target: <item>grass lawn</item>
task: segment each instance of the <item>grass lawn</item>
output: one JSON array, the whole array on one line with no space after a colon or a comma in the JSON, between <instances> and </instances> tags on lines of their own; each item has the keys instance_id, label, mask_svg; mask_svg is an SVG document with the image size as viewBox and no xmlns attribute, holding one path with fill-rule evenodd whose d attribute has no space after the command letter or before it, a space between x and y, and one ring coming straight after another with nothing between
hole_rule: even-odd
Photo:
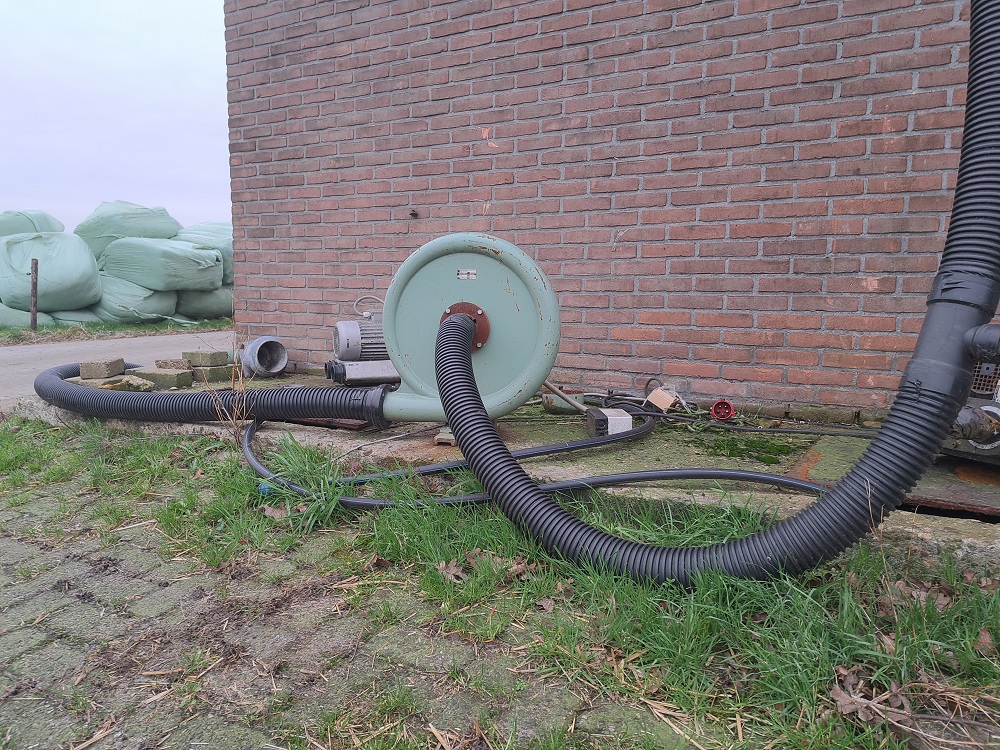
<instances>
[{"instance_id":1,"label":"grass lawn","mask_svg":"<svg viewBox=\"0 0 1000 750\"><path fill-rule=\"evenodd\" d=\"M0 345L7 346L23 344L52 343L67 341L78 341L201 332L208 331L230 330L233 326L232 318L223 318L184 323L169 321L141 324L126 324L102 322L72 323L55 326L41 326L35 331L25 328L0 326Z\"/></svg>"},{"instance_id":2,"label":"grass lawn","mask_svg":"<svg viewBox=\"0 0 1000 750\"><path fill-rule=\"evenodd\" d=\"M207 627L226 630L247 582L275 587L288 608L297 592L337 591L337 602L313 637L351 622L358 644L331 661L325 656L313 666L329 695L377 662L365 649L389 633L411 633L413 649L468 649L476 659L407 661L406 643L379 646L403 649L397 661L412 666L342 697L310 702L303 691L276 689L252 709L209 682L215 669L247 667L248 653L226 653L186 631L159 631L158 649L175 640L161 704L183 716L228 716L286 748L533 748L537 749L666 747L649 733L587 729L588 707L605 702L651 720L684 748L988 748L1000 738L1000 600L998 571L962 570L950 560L918 557L871 539L809 574L761 583L705 574L693 589L637 583L572 565L548 555L491 505L452 508L423 502L434 495L475 490L475 478L461 471L443 480L398 479L372 484L365 492L397 501L396 507L371 513L348 512L337 505L337 468L322 451L288 440L265 457L273 468L317 493L309 500L274 488L264 492L230 440L209 436L158 436L114 432L94 422L64 428L10 418L0 428L0 535L68 548L89 538L113 550L137 524L156 531L162 558L185 561L215 577L214 595L230 614ZM592 524L619 535L665 545L711 544L751 533L770 524L769 514L753 504L713 507L645 500L639 493L590 492L561 498L563 504ZM542 687L585 698L566 716L525 740L511 727L510 712L541 710ZM42 496L60 498L60 512L36 522L13 518ZM71 692L80 714L101 701L84 681ZM473 707L446 726L439 700ZM117 708L116 721L147 709L136 704ZM289 647L283 658L292 664L303 655ZM102 714L95 707L91 729L98 731ZM272 611L260 604L259 623Z\"/></svg>"}]
</instances>

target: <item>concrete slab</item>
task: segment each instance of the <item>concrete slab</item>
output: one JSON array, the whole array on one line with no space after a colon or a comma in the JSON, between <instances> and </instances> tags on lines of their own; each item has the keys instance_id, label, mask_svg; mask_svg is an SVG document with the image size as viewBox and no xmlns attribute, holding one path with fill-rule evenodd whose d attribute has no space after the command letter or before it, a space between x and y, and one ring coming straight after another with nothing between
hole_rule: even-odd
<instances>
[{"instance_id":1,"label":"concrete slab","mask_svg":"<svg viewBox=\"0 0 1000 750\"><path fill-rule=\"evenodd\" d=\"M940 455L909 495L908 504L945 510L981 514L985 516L1000 519L1000 466L951 456ZM868 441L859 439L823 436L803 454L789 473L794 477L830 486L842 477L854 464L866 448Z\"/></svg>"}]
</instances>

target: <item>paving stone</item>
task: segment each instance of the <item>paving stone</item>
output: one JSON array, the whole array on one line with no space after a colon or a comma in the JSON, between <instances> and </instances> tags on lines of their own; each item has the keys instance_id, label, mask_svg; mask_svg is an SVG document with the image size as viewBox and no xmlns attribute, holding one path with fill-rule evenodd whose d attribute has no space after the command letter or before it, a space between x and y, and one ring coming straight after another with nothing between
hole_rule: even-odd
<instances>
[{"instance_id":1,"label":"paving stone","mask_svg":"<svg viewBox=\"0 0 1000 750\"><path fill-rule=\"evenodd\" d=\"M183 352L182 357L189 362L192 367L217 367L229 364L229 353L225 351L193 351L191 352Z\"/></svg>"},{"instance_id":2,"label":"paving stone","mask_svg":"<svg viewBox=\"0 0 1000 750\"><path fill-rule=\"evenodd\" d=\"M132 375L125 375L119 378L112 378L96 387L106 390L142 392L149 392L155 390L155 383L146 379Z\"/></svg>"},{"instance_id":3,"label":"paving stone","mask_svg":"<svg viewBox=\"0 0 1000 750\"><path fill-rule=\"evenodd\" d=\"M583 704L582 699L573 693L569 684L552 681L533 684L517 695L506 716L497 723L497 727L503 736L513 737L515 746L520 748L532 740L544 738L569 726L575 714Z\"/></svg>"},{"instance_id":4,"label":"paving stone","mask_svg":"<svg viewBox=\"0 0 1000 750\"><path fill-rule=\"evenodd\" d=\"M4 733L9 736L9 741L3 747L13 750L51 750L69 747L71 742L75 744L84 741L89 732L80 719L72 716L58 702L33 695L18 695L0 704L0 728L4 729L0 737L2 741Z\"/></svg>"},{"instance_id":5,"label":"paving stone","mask_svg":"<svg viewBox=\"0 0 1000 750\"><path fill-rule=\"evenodd\" d=\"M79 602L73 606L64 608L44 620L42 624L46 629L61 637L96 645L103 645L121 638L128 630L130 626L129 618L121 616L100 606L84 602Z\"/></svg>"},{"instance_id":6,"label":"paving stone","mask_svg":"<svg viewBox=\"0 0 1000 750\"><path fill-rule=\"evenodd\" d=\"M15 603L0 610L0 632L4 632L27 626L64 608L75 604L77 600L65 594L50 591L28 593Z\"/></svg>"},{"instance_id":7,"label":"paving stone","mask_svg":"<svg viewBox=\"0 0 1000 750\"><path fill-rule=\"evenodd\" d=\"M404 627L391 628L372 637L365 646L377 657L398 665L431 672L444 672L452 668L462 668L474 661L476 657L474 650L466 643L438 637L432 638L408 624Z\"/></svg>"},{"instance_id":8,"label":"paving stone","mask_svg":"<svg viewBox=\"0 0 1000 750\"><path fill-rule=\"evenodd\" d=\"M23 654L12 662L8 668L11 673L19 676L32 678L41 687L61 683L64 679L81 671L87 656L88 649L59 642L52 642L38 649Z\"/></svg>"},{"instance_id":9,"label":"paving stone","mask_svg":"<svg viewBox=\"0 0 1000 750\"><path fill-rule=\"evenodd\" d=\"M79 591L91 595L103 605L124 611L133 602L149 594L157 589L156 584L151 584L126 573L116 572L110 572L88 579L81 579L77 581Z\"/></svg>"},{"instance_id":10,"label":"paving stone","mask_svg":"<svg viewBox=\"0 0 1000 750\"><path fill-rule=\"evenodd\" d=\"M80 377L84 379L88 379L109 378L115 376L125 374L125 362L123 358L117 358L117 359L80 363Z\"/></svg>"},{"instance_id":11,"label":"paving stone","mask_svg":"<svg viewBox=\"0 0 1000 750\"><path fill-rule=\"evenodd\" d=\"M52 636L40 628L22 627L0 634L0 666L7 667L18 658L24 654L41 647L52 640Z\"/></svg>"},{"instance_id":12,"label":"paving stone","mask_svg":"<svg viewBox=\"0 0 1000 750\"><path fill-rule=\"evenodd\" d=\"M602 739L603 743L611 744L611 738L616 738L620 741L628 740L664 750L682 750L691 747L686 740L663 722L657 719L646 709L609 703L603 703L578 715L575 730L584 735L593 735Z\"/></svg>"},{"instance_id":13,"label":"paving stone","mask_svg":"<svg viewBox=\"0 0 1000 750\"><path fill-rule=\"evenodd\" d=\"M30 566L33 560L41 556L43 552L32 545L7 537L0 537L0 565L6 565L19 567L23 565Z\"/></svg>"},{"instance_id":14,"label":"paving stone","mask_svg":"<svg viewBox=\"0 0 1000 750\"><path fill-rule=\"evenodd\" d=\"M185 714L172 714L163 722L163 716L157 716L155 722L143 724L144 717L138 715L127 719L124 730L128 737L128 747L155 747L165 750L262 750L266 748L285 747L283 742L279 747L271 743L271 736L242 725L211 714L200 714L193 717Z\"/></svg>"},{"instance_id":15,"label":"paving stone","mask_svg":"<svg viewBox=\"0 0 1000 750\"><path fill-rule=\"evenodd\" d=\"M162 389L191 387L193 380L193 375L191 370L170 369L162 368L142 368L130 371L131 374L154 383L157 387Z\"/></svg>"},{"instance_id":16,"label":"paving stone","mask_svg":"<svg viewBox=\"0 0 1000 750\"><path fill-rule=\"evenodd\" d=\"M140 618L156 618L162 624L169 624L173 621L179 620L183 613L180 611L183 604L199 599L203 596L205 582L199 577L180 581L162 588L158 588L143 597L129 603L128 610L134 616ZM167 613L176 610L176 618L166 618Z\"/></svg>"},{"instance_id":17,"label":"paving stone","mask_svg":"<svg viewBox=\"0 0 1000 750\"><path fill-rule=\"evenodd\" d=\"M82 574L88 567L76 561L69 561L52 567L45 566L41 571L30 577L17 575L14 583L0 590L0 607L9 607L40 595L45 595L71 588L64 583L73 581L74 577ZM36 560L40 567L45 564L40 560Z\"/></svg>"}]
</instances>

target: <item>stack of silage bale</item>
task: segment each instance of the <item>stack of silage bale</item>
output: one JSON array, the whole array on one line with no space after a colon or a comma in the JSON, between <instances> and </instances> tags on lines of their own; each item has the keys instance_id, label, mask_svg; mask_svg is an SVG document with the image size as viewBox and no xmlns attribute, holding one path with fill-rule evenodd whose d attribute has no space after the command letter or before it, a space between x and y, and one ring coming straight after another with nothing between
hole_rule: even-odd
<instances>
[{"instance_id":1,"label":"stack of silage bale","mask_svg":"<svg viewBox=\"0 0 1000 750\"><path fill-rule=\"evenodd\" d=\"M31 275L32 259L38 259L37 319L38 325L53 325L58 322L54 314L65 309L86 308L101 299L102 289L95 260L86 243L75 235L63 233L63 224L42 211L27 210L0 212L0 325L19 327L28 326L30 319Z\"/></svg>"},{"instance_id":2,"label":"stack of silage bale","mask_svg":"<svg viewBox=\"0 0 1000 750\"><path fill-rule=\"evenodd\" d=\"M0 213L0 302L12 309L8 321L0 308L0 325L26 325L27 296L30 292L30 280L22 267L33 258L39 258L39 310L51 314L39 317L40 325L61 322L111 321L131 324L167 318L185 320L232 316L232 224L223 223L196 224L185 229L162 208L148 208L123 201L104 202L70 234L62 232L63 225L43 212L29 211Z\"/></svg>"}]
</instances>

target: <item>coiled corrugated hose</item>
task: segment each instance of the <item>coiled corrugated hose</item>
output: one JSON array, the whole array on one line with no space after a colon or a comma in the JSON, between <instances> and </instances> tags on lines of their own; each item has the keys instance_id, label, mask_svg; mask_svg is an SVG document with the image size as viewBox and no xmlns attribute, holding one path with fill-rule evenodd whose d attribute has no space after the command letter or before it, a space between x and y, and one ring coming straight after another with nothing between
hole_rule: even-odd
<instances>
[{"instance_id":1,"label":"coiled corrugated hose","mask_svg":"<svg viewBox=\"0 0 1000 750\"><path fill-rule=\"evenodd\" d=\"M128 419L168 422L210 422L214 421L337 418L364 420L383 428L388 426L381 407L389 387L365 388L273 388L188 392L137 392L105 390L68 383L64 379L80 376L80 364L67 364L43 371L34 380L34 389L41 398L53 405L92 417ZM126 362L126 369L140 366Z\"/></svg>"},{"instance_id":2,"label":"coiled corrugated hose","mask_svg":"<svg viewBox=\"0 0 1000 750\"><path fill-rule=\"evenodd\" d=\"M642 580L676 581L688 586L701 571L715 570L739 577L764 579L783 571L792 574L803 572L849 548L897 508L934 459L969 393L974 362L963 341L969 331L992 320L1000 300L1000 1L972 0L968 101L956 196L944 253L928 302L928 309L914 352L882 429L855 466L836 486L808 508L762 532L723 544L689 548L665 548L624 540L590 526L563 509L537 487L504 446L480 400L471 364L471 345L476 322L465 315L452 315L441 324L436 347L436 374L445 413L469 465L490 496L519 528L537 538L548 551L584 565L591 565Z\"/></svg>"}]
</instances>

